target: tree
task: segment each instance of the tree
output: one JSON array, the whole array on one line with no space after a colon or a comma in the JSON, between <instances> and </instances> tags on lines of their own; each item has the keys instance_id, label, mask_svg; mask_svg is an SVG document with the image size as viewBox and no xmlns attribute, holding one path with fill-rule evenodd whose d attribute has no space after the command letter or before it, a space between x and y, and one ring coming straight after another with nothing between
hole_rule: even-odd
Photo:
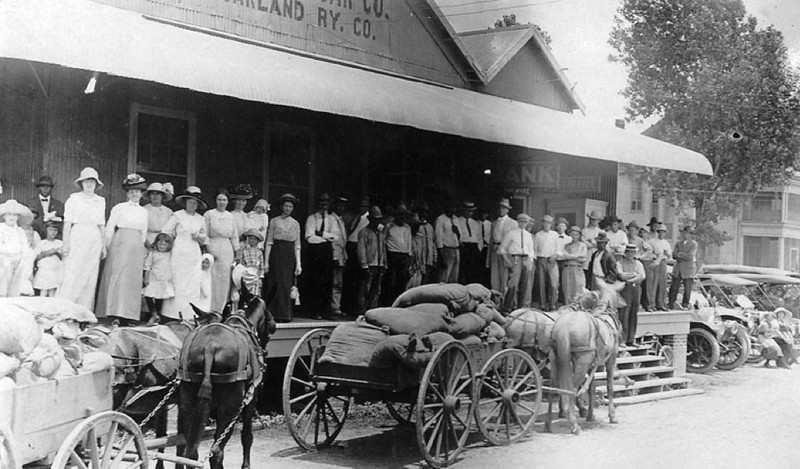
<instances>
[{"instance_id":1,"label":"tree","mask_svg":"<svg viewBox=\"0 0 800 469\"><path fill-rule=\"evenodd\" d=\"M494 28L496 29L513 26L520 25L514 13L512 13L507 15L503 15L501 19L496 20L494 24ZM535 28L540 35L548 46L550 45L552 40L549 34L538 25L534 24Z\"/></svg>"},{"instance_id":2,"label":"tree","mask_svg":"<svg viewBox=\"0 0 800 469\"><path fill-rule=\"evenodd\" d=\"M652 187L656 195L672 200L677 208L693 207L696 212L696 227L701 248L711 244L722 244L728 237L715 227L719 220L737 215L739 207L760 189L784 184L797 168L800 149L800 103L797 74L790 67L781 33L771 27L760 29L755 18L747 14L741 0L625 0L617 13L609 41L618 53L610 58L625 65L629 74L627 86L622 93L628 100L627 112L629 121L657 117L661 120L644 134L702 153L710 160L714 173L712 177L650 168L637 168L637 176Z\"/></svg>"}]
</instances>

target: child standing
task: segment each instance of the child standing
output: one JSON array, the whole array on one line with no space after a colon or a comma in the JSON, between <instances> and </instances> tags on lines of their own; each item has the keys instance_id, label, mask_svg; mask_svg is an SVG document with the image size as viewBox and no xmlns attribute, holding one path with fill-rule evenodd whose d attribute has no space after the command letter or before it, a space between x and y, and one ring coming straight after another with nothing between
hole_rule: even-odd
<instances>
[{"instance_id":1,"label":"child standing","mask_svg":"<svg viewBox=\"0 0 800 469\"><path fill-rule=\"evenodd\" d=\"M260 198L255 205L253 210L248 215L248 228L251 228L257 231L262 236L262 240L258 245L258 249L263 249L263 240L266 236L266 232L269 224L269 218L267 214L270 207L266 200Z\"/></svg>"},{"instance_id":2,"label":"child standing","mask_svg":"<svg viewBox=\"0 0 800 469\"><path fill-rule=\"evenodd\" d=\"M35 260L36 271L33 282L33 288L40 291L40 296L47 297L51 297L55 296L56 290L63 278L63 267L61 250L63 246L62 240L58 239L60 228L59 222L54 220L49 220L45 224L46 239L39 243Z\"/></svg>"},{"instance_id":3,"label":"child standing","mask_svg":"<svg viewBox=\"0 0 800 469\"><path fill-rule=\"evenodd\" d=\"M211 310L212 280L212 268L215 261L214 256L209 253L202 254L201 263L200 286L200 296L195 306L201 310L207 312Z\"/></svg>"},{"instance_id":4,"label":"child standing","mask_svg":"<svg viewBox=\"0 0 800 469\"><path fill-rule=\"evenodd\" d=\"M172 238L169 234L160 233L154 238L153 249L146 255L144 266L144 296L151 315L147 323L148 326L157 325L159 321L164 299L173 298L175 293L172 281L171 254Z\"/></svg>"},{"instance_id":5,"label":"child standing","mask_svg":"<svg viewBox=\"0 0 800 469\"><path fill-rule=\"evenodd\" d=\"M243 279L243 283L252 294L257 296L261 295L262 279L265 273L264 264L264 252L258 247L264 240L262 233L254 229L250 229L241 236L246 241L246 245L241 251L241 263L247 270L247 274Z\"/></svg>"}]
</instances>

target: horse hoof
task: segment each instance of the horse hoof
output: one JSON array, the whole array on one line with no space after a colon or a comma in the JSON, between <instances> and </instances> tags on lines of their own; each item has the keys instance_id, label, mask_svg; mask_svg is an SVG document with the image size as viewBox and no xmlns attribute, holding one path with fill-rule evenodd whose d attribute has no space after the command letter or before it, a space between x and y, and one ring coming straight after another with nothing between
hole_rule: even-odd
<instances>
[{"instance_id":1,"label":"horse hoof","mask_svg":"<svg viewBox=\"0 0 800 469\"><path fill-rule=\"evenodd\" d=\"M577 435L576 436L581 434L581 428L577 425L573 427L571 431L573 435Z\"/></svg>"},{"instance_id":2,"label":"horse hoof","mask_svg":"<svg viewBox=\"0 0 800 469\"><path fill-rule=\"evenodd\" d=\"M612 424L617 424L618 422L617 418L616 417L613 417L609 418L609 423Z\"/></svg>"}]
</instances>

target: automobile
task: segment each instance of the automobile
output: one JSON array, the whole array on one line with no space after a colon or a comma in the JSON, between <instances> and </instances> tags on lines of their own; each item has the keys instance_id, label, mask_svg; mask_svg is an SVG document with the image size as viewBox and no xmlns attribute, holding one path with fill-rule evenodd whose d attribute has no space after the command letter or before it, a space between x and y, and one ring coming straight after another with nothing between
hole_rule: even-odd
<instances>
[{"instance_id":1,"label":"automobile","mask_svg":"<svg viewBox=\"0 0 800 469\"><path fill-rule=\"evenodd\" d=\"M800 318L800 278L779 274L767 274L741 273L736 275L741 278L758 283L758 287L752 289L754 298L764 311L773 311L777 308L782 307L787 309L792 312L792 315L795 319Z\"/></svg>"}]
</instances>

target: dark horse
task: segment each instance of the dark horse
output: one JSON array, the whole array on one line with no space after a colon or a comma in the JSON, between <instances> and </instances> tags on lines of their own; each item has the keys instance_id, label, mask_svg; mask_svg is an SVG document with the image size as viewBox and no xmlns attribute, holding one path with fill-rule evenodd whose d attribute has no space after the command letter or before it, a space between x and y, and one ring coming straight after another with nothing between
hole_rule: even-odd
<instances>
[{"instance_id":1,"label":"dark horse","mask_svg":"<svg viewBox=\"0 0 800 469\"><path fill-rule=\"evenodd\" d=\"M181 380L178 422L178 432L186 437L186 446L178 448L178 455L197 460L199 442L206 422L212 411L216 417L216 428L214 440L218 440L229 424L233 425L240 408L243 423L241 435L243 450L243 469L250 468L250 449L253 441L252 426L258 384L261 379L264 362L264 351L270 334L276 330L275 321L267 309L265 301L244 289L239 301L239 310L225 317L223 323L209 324L196 329L183 343L179 376ZM223 468L224 448L231 435L230 431L218 444L211 448L211 469ZM250 400L245 404L246 393L252 389Z\"/></svg>"}]
</instances>

